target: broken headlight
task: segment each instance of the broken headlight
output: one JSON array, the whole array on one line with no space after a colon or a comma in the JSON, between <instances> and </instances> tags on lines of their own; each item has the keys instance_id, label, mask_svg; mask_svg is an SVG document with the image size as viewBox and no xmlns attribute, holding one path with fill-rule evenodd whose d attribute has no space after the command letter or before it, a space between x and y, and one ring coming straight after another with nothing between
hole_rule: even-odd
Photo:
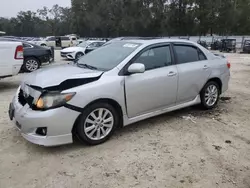
<instances>
[{"instance_id":1,"label":"broken headlight","mask_svg":"<svg viewBox=\"0 0 250 188\"><path fill-rule=\"evenodd\" d=\"M53 108L60 107L62 106L73 98L76 93L46 93L39 98L35 104L37 109L45 110L48 109Z\"/></svg>"}]
</instances>

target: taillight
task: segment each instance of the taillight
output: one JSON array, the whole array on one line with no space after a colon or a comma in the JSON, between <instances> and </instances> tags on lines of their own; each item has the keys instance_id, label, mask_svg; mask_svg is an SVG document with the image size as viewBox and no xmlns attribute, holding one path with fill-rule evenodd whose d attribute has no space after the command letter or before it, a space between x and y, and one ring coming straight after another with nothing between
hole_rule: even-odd
<instances>
[{"instance_id":1,"label":"taillight","mask_svg":"<svg viewBox=\"0 0 250 188\"><path fill-rule=\"evenodd\" d=\"M23 59L23 47L24 46L20 45L16 47L15 55L14 58L17 59Z\"/></svg>"},{"instance_id":2,"label":"taillight","mask_svg":"<svg viewBox=\"0 0 250 188\"><path fill-rule=\"evenodd\" d=\"M231 67L231 65L229 61L227 61L227 66L229 70Z\"/></svg>"}]
</instances>

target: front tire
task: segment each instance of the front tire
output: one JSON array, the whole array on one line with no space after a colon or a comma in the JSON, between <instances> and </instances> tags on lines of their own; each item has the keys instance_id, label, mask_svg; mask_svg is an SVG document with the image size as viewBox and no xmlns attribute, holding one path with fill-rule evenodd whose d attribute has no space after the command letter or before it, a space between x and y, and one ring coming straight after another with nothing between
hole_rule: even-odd
<instances>
[{"instance_id":1,"label":"front tire","mask_svg":"<svg viewBox=\"0 0 250 188\"><path fill-rule=\"evenodd\" d=\"M40 63L38 59L32 57L30 58L26 58L24 61L23 68L25 72L31 72L35 71L40 68Z\"/></svg>"},{"instance_id":2,"label":"front tire","mask_svg":"<svg viewBox=\"0 0 250 188\"><path fill-rule=\"evenodd\" d=\"M114 107L107 103L99 102L91 105L86 108L80 117L78 122L76 126L76 134L79 139L84 142L90 145L97 145L102 143L108 140L112 135L117 127L119 123L119 116L116 111Z\"/></svg>"},{"instance_id":3,"label":"front tire","mask_svg":"<svg viewBox=\"0 0 250 188\"><path fill-rule=\"evenodd\" d=\"M214 108L217 104L219 99L220 93L220 89L219 85L215 82L214 81L210 81L205 85L200 94L201 98L201 103L202 107L206 109L210 109Z\"/></svg>"},{"instance_id":4,"label":"front tire","mask_svg":"<svg viewBox=\"0 0 250 188\"><path fill-rule=\"evenodd\" d=\"M81 58L84 54L81 52L77 52L75 56L76 61L77 60Z\"/></svg>"}]
</instances>

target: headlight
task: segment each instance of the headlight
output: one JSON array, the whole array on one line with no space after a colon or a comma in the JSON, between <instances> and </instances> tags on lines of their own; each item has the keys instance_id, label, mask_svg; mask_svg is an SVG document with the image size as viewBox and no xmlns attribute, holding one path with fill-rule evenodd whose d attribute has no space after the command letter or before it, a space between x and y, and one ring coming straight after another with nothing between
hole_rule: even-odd
<instances>
[{"instance_id":1,"label":"headlight","mask_svg":"<svg viewBox=\"0 0 250 188\"><path fill-rule=\"evenodd\" d=\"M62 106L63 105L67 102L71 100L74 96L77 93L48 93L42 96L37 100L36 105L37 109L45 110L48 109Z\"/></svg>"}]
</instances>

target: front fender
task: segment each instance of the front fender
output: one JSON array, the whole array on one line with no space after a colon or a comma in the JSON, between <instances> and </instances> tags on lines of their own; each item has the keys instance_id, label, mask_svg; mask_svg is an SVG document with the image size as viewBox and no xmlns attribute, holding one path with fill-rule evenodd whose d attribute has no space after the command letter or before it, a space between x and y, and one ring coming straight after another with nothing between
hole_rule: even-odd
<instances>
[{"instance_id":1,"label":"front fender","mask_svg":"<svg viewBox=\"0 0 250 188\"><path fill-rule=\"evenodd\" d=\"M125 105L124 88L124 77L122 76L106 76L104 75L98 80L94 82L84 85L73 88L69 90L63 91L66 92L76 92L76 94L73 99L67 103L71 105L82 109L92 102L101 99L111 99L115 101L121 106L124 115L126 111Z\"/></svg>"}]
</instances>

